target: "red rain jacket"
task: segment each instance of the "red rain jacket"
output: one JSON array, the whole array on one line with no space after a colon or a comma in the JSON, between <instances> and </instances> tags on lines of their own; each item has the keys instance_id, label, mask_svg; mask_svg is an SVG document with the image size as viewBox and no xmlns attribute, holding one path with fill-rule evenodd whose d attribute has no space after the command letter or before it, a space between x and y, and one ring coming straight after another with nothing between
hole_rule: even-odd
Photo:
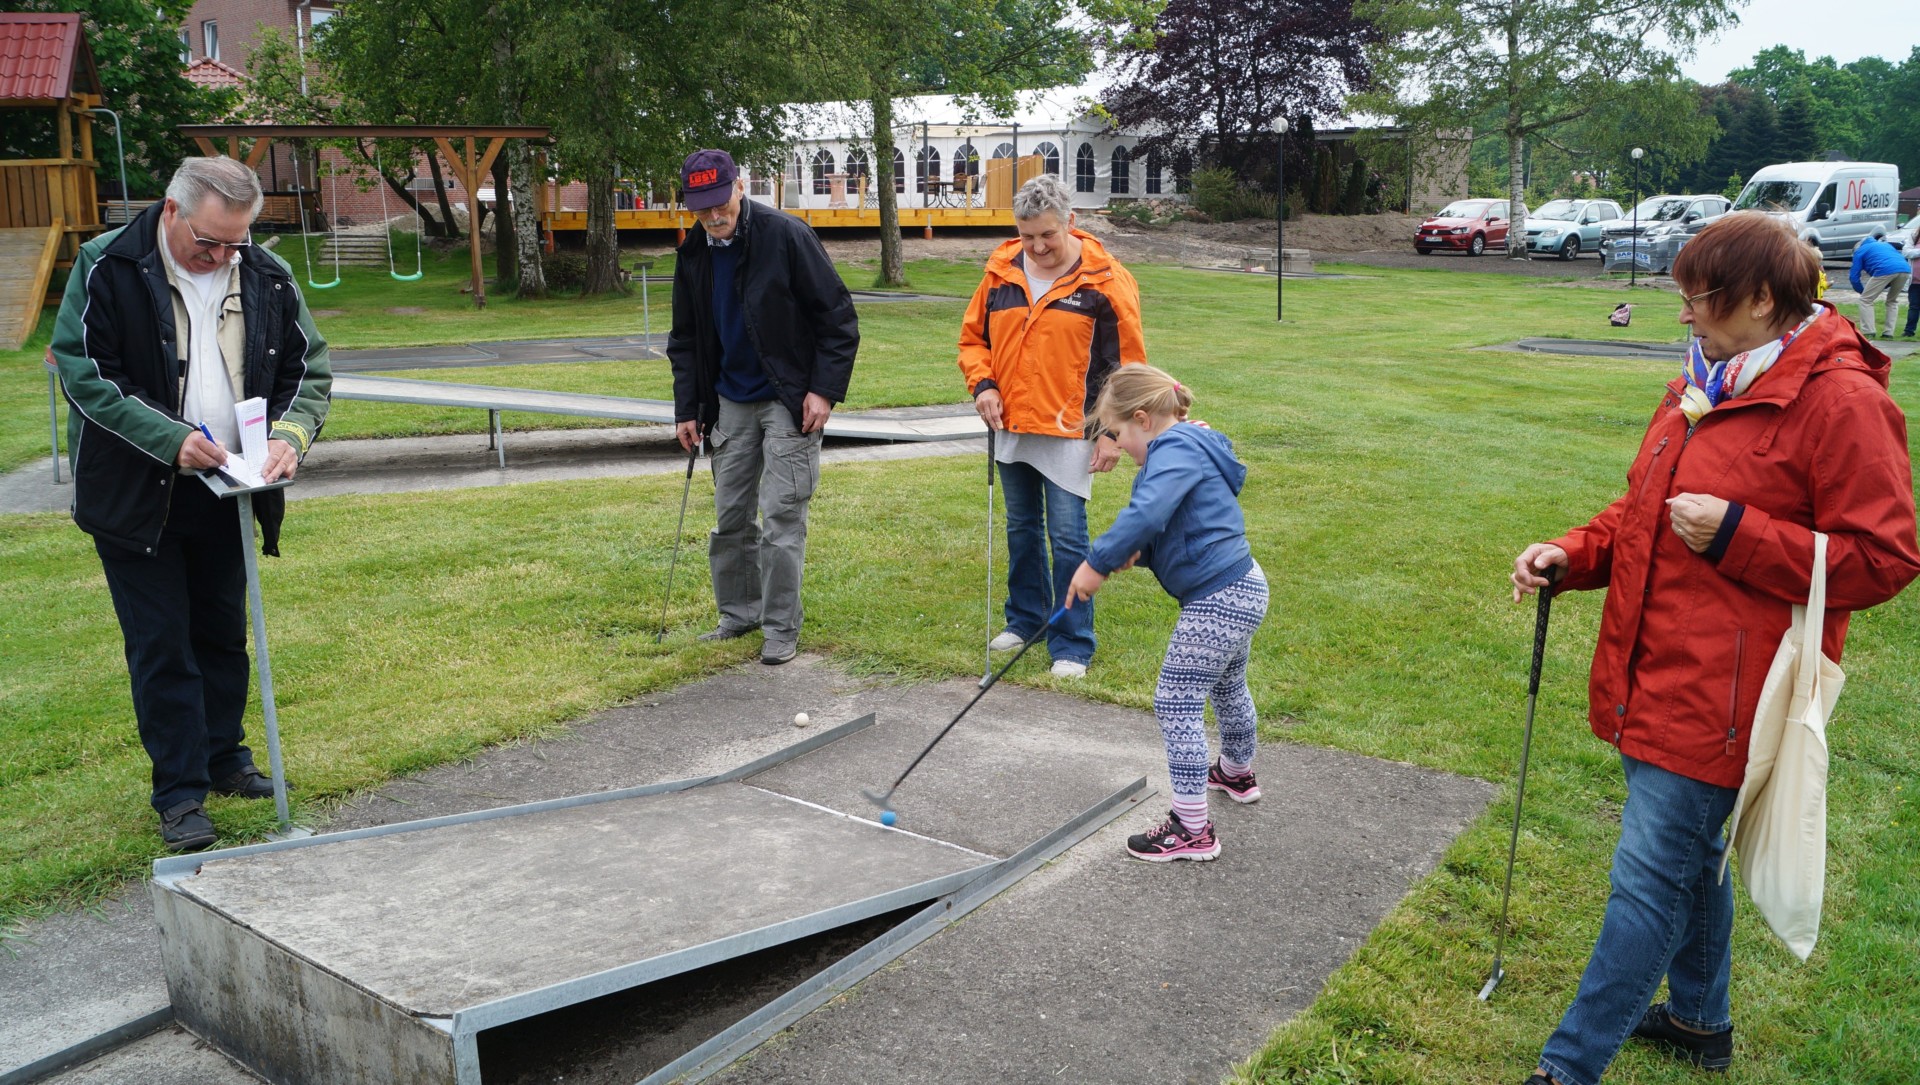
<instances>
[{"instance_id":1,"label":"red rain jacket","mask_svg":"<svg viewBox=\"0 0 1920 1085\"><path fill-rule=\"evenodd\" d=\"M1749 731L1766 673L1791 619L1791 604L1806 602L1812 568L1813 530L1829 534L1827 608L1822 648L1832 660L1840 658L1851 611L1886 603L1920 572L1914 496L1904 417L1886 391L1891 361L1830 306L1742 396L1709 412L1690 437L1679 403L1684 380L1672 381L1629 471L1627 492L1589 523L1552 542L1569 554L1564 589L1608 588L1590 679L1590 722L1595 733L1630 757L1709 784L1737 788L1743 780ZM1744 515L1718 562L1690 550L1670 526L1665 499L1690 491L1744 504Z\"/></svg>"}]
</instances>

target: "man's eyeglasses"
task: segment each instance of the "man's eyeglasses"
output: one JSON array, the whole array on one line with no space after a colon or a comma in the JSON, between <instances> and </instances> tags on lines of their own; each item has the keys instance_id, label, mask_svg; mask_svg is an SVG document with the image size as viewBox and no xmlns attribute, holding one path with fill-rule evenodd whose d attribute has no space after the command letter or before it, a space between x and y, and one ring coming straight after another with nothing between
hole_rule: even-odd
<instances>
[{"instance_id":1,"label":"man's eyeglasses","mask_svg":"<svg viewBox=\"0 0 1920 1085\"><path fill-rule=\"evenodd\" d=\"M250 238L238 241L225 241L201 237L193 227L190 220L184 216L178 216L180 221L185 224L197 247L210 251L217 249L225 249L232 252L252 246L252 242Z\"/></svg>"}]
</instances>

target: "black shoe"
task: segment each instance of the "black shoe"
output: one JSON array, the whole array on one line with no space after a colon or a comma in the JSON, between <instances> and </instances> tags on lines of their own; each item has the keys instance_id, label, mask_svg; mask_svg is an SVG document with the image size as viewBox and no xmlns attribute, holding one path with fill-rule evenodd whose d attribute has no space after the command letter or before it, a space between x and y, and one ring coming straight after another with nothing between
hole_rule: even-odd
<instances>
[{"instance_id":1,"label":"black shoe","mask_svg":"<svg viewBox=\"0 0 1920 1085\"><path fill-rule=\"evenodd\" d=\"M696 641L722 641L734 639L744 636L760 627L756 625L743 627L730 627L723 623L712 630L698 635Z\"/></svg>"},{"instance_id":2,"label":"black shoe","mask_svg":"<svg viewBox=\"0 0 1920 1085\"><path fill-rule=\"evenodd\" d=\"M1525 1081L1522 1085L1552 1085L1552 1080L1547 1074L1536 1072Z\"/></svg>"},{"instance_id":3,"label":"black shoe","mask_svg":"<svg viewBox=\"0 0 1920 1085\"><path fill-rule=\"evenodd\" d=\"M1127 852L1135 858L1151 862L1167 862L1183 860L1210 861L1218 857L1221 847L1210 822L1197 833L1187 829L1176 813L1170 811L1166 820L1148 833L1129 836L1126 846Z\"/></svg>"},{"instance_id":4,"label":"black shoe","mask_svg":"<svg viewBox=\"0 0 1920 1085\"><path fill-rule=\"evenodd\" d=\"M794 659L797 654L797 642L788 642L784 643L768 641L763 645L761 661L764 665L773 666L782 665Z\"/></svg>"},{"instance_id":5,"label":"black shoe","mask_svg":"<svg viewBox=\"0 0 1920 1085\"><path fill-rule=\"evenodd\" d=\"M274 794L271 778L262 772L254 765L250 764L213 783L210 788L212 794L253 799L271 798ZM290 791L294 788L290 782L286 787Z\"/></svg>"},{"instance_id":6,"label":"black shoe","mask_svg":"<svg viewBox=\"0 0 1920 1085\"><path fill-rule=\"evenodd\" d=\"M1632 1032L1633 1036L1651 1041L1665 1048L1676 1057L1708 1071L1725 1072L1730 1066L1733 1048L1733 1031L1731 1027L1717 1033L1699 1033L1682 1028L1672 1021L1668 1003L1662 1002L1648 1008Z\"/></svg>"},{"instance_id":7,"label":"black shoe","mask_svg":"<svg viewBox=\"0 0 1920 1085\"><path fill-rule=\"evenodd\" d=\"M160 813L162 837L168 849L177 852L196 851L212 845L216 838L213 826L200 800L185 800Z\"/></svg>"}]
</instances>

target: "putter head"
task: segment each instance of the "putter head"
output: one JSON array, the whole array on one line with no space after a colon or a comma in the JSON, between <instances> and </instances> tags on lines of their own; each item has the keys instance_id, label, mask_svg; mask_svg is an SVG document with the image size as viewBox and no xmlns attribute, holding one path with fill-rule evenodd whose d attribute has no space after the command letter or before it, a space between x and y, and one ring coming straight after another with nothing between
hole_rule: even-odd
<instances>
[{"instance_id":1,"label":"putter head","mask_svg":"<svg viewBox=\"0 0 1920 1085\"><path fill-rule=\"evenodd\" d=\"M1487 1002L1504 977L1504 969L1497 965L1477 996L1480 1001Z\"/></svg>"},{"instance_id":2,"label":"putter head","mask_svg":"<svg viewBox=\"0 0 1920 1085\"><path fill-rule=\"evenodd\" d=\"M884 793L866 789L862 789L862 794L868 801L884 810L893 810L894 808L891 803L891 790Z\"/></svg>"}]
</instances>

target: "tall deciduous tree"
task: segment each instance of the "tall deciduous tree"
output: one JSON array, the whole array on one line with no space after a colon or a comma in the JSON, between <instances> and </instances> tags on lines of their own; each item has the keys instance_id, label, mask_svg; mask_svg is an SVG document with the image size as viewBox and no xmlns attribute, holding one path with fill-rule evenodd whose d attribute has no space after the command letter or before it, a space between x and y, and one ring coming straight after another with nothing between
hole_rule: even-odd
<instances>
[{"instance_id":1,"label":"tall deciduous tree","mask_svg":"<svg viewBox=\"0 0 1920 1085\"><path fill-rule=\"evenodd\" d=\"M1356 13L1354 0L1170 0L1154 20L1151 40L1124 44L1114 55L1115 82L1102 97L1117 126L1159 133L1140 142L1151 147L1206 135L1210 159L1246 177L1271 156L1273 122L1280 117L1326 119L1340 114L1350 93L1370 89L1374 82L1368 50L1382 41L1376 26Z\"/></svg>"},{"instance_id":2,"label":"tall deciduous tree","mask_svg":"<svg viewBox=\"0 0 1920 1085\"><path fill-rule=\"evenodd\" d=\"M1497 108L1509 163L1509 194L1515 213L1509 237L1524 236L1524 148L1529 139L1551 140L1566 126L1622 100L1642 81L1676 82L1678 57L1691 53L1694 43L1737 21L1738 0L1367 0L1356 9L1376 22L1386 35L1373 57L1390 92L1363 99L1363 105L1433 131L1446 130L1488 110ZM1525 245L1512 245L1510 256L1526 259Z\"/></svg>"},{"instance_id":3,"label":"tall deciduous tree","mask_svg":"<svg viewBox=\"0 0 1920 1085\"><path fill-rule=\"evenodd\" d=\"M103 106L115 110L124 126L128 185L133 195L157 196L182 158L200 153L174 127L181 124L213 122L232 108L238 97L231 91L198 87L184 78L178 29L186 21L190 0L5 0L0 11L79 12L102 83ZM53 124L45 111L0 110L0 156L11 158L53 157L57 149ZM110 127L103 127L104 137L95 139L102 184L118 187L119 174Z\"/></svg>"}]
</instances>

